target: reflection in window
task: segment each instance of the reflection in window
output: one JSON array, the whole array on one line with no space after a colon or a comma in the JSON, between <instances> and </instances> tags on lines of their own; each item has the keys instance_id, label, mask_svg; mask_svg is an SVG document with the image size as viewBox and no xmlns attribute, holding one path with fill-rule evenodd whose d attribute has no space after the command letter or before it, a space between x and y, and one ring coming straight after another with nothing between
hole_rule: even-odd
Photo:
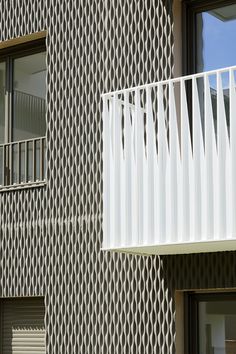
<instances>
[{"instance_id":1,"label":"reflection in window","mask_svg":"<svg viewBox=\"0 0 236 354\"><path fill-rule=\"evenodd\" d=\"M198 13L196 17L197 34L196 37L196 68L197 72L209 71L236 65L236 43L235 39L236 27L236 4L226 6ZM212 105L215 129L217 133L217 79L215 73L209 77L211 90ZM228 128L228 133L230 132L229 127L229 77L228 73L222 73L221 76L224 93L224 97L225 111ZM204 99L202 90L200 96L199 94L201 111L204 115Z\"/></svg>"},{"instance_id":2,"label":"reflection in window","mask_svg":"<svg viewBox=\"0 0 236 354\"><path fill-rule=\"evenodd\" d=\"M199 302L199 354L236 354L236 301L211 301L209 302Z\"/></svg>"},{"instance_id":3,"label":"reflection in window","mask_svg":"<svg viewBox=\"0 0 236 354\"><path fill-rule=\"evenodd\" d=\"M13 95L13 111L12 134L12 141L14 142L37 138L45 136L46 127L45 114L46 79L46 52L39 53L19 58L14 60ZM16 144L12 146L13 161L12 178L13 183L22 182L26 180L26 174L28 181L40 180L40 164L42 165L44 147L40 146L41 142L38 140L34 142Z\"/></svg>"},{"instance_id":4,"label":"reflection in window","mask_svg":"<svg viewBox=\"0 0 236 354\"><path fill-rule=\"evenodd\" d=\"M207 71L236 65L236 43L235 39L236 27L236 4L219 8L197 14L197 49L197 72Z\"/></svg>"},{"instance_id":5,"label":"reflection in window","mask_svg":"<svg viewBox=\"0 0 236 354\"><path fill-rule=\"evenodd\" d=\"M46 53L43 52L24 57L14 60L14 89L13 120L12 141L16 141L44 136L46 128L45 123L45 108L46 86Z\"/></svg>"},{"instance_id":6,"label":"reflection in window","mask_svg":"<svg viewBox=\"0 0 236 354\"><path fill-rule=\"evenodd\" d=\"M5 62L1 62L3 63L0 63L0 144L4 143L5 135L5 74L6 69L5 66Z\"/></svg>"}]
</instances>

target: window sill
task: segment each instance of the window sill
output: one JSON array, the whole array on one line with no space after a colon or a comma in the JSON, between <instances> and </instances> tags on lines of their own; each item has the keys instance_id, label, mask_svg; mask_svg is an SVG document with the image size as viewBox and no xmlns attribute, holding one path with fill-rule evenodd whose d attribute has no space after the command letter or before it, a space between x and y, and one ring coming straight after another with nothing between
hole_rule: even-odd
<instances>
[{"instance_id":1,"label":"window sill","mask_svg":"<svg viewBox=\"0 0 236 354\"><path fill-rule=\"evenodd\" d=\"M27 189L42 187L46 185L47 184L46 180L41 181L31 182L30 182L18 184L15 184L7 186L0 186L0 193L10 191L20 190Z\"/></svg>"}]
</instances>

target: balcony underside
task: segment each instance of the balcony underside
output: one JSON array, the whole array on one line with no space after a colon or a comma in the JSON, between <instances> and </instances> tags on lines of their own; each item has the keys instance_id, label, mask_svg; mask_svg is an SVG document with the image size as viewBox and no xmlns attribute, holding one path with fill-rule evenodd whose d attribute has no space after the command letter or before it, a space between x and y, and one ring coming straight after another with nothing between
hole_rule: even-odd
<instances>
[{"instance_id":1,"label":"balcony underside","mask_svg":"<svg viewBox=\"0 0 236 354\"><path fill-rule=\"evenodd\" d=\"M203 241L197 241L181 243L170 243L154 245L144 245L133 247L118 247L113 249L108 247L108 249L104 248L101 250L106 251L111 251L115 252L132 254L143 255L172 255L183 254L206 253L215 252L232 251L236 251L236 238L234 239L223 240L219 240L211 241L213 240Z\"/></svg>"}]
</instances>

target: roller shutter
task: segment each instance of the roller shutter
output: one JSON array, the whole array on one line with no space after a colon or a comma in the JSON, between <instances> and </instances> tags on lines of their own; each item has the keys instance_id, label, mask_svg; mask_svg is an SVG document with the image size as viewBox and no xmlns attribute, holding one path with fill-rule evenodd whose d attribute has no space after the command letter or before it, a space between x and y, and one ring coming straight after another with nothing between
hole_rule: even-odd
<instances>
[{"instance_id":1,"label":"roller shutter","mask_svg":"<svg viewBox=\"0 0 236 354\"><path fill-rule=\"evenodd\" d=\"M19 299L5 299L1 301L1 339L2 350L1 354L46 354L45 345L45 337L44 314L45 313L44 302L42 298L23 298Z\"/></svg>"}]
</instances>

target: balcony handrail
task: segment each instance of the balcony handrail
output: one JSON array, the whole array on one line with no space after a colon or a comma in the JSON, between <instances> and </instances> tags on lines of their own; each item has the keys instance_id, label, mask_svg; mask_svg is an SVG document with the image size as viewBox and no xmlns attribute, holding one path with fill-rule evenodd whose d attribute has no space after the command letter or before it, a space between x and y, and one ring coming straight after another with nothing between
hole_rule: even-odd
<instances>
[{"instance_id":1,"label":"balcony handrail","mask_svg":"<svg viewBox=\"0 0 236 354\"><path fill-rule=\"evenodd\" d=\"M0 144L0 147L12 145L20 143L19 144L30 142L32 142L38 140L42 140L46 139L46 136L42 136L38 137L29 139L19 140L14 141Z\"/></svg>"},{"instance_id":2,"label":"balcony handrail","mask_svg":"<svg viewBox=\"0 0 236 354\"><path fill-rule=\"evenodd\" d=\"M230 67L207 71L199 73L182 76L176 78L172 78L159 81L153 83L149 83L141 85L134 86L134 87L111 91L106 93L102 93L101 96L104 98L118 94L122 94L125 92L132 92L138 89L140 90L154 87L171 83L173 83L190 80L194 78L196 79L199 78L216 74L222 74L222 73L231 71L236 70L236 66L228 66Z\"/></svg>"}]
</instances>

